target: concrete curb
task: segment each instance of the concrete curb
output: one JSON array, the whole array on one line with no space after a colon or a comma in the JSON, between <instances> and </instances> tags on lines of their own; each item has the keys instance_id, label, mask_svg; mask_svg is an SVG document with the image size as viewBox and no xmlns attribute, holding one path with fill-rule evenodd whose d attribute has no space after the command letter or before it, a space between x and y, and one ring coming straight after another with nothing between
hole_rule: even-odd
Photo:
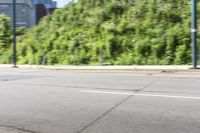
<instances>
[{"instance_id":1,"label":"concrete curb","mask_svg":"<svg viewBox=\"0 0 200 133\"><path fill-rule=\"evenodd\" d=\"M138 70L151 70L166 71L164 70L173 71L187 71L194 70L199 71L196 69L189 69L192 67L187 65L181 66L166 66L168 65L162 66L50 66L34 65L18 65L17 68L26 69L39 69L56 70L121 70L121 71L125 70L129 71ZM14 66L12 65L0 65L0 68L11 68Z\"/></svg>"}]
</instances>

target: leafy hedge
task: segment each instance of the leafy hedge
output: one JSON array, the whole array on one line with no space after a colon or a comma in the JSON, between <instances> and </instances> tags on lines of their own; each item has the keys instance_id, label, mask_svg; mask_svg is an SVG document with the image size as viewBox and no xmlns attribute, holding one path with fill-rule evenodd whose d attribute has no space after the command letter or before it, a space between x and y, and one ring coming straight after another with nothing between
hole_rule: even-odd
<instances>
[{"instance_id":1,"label":"leafy hedge","mask_svg":"<svg viewBox=\"0 0 200 133\"><path fill-rule=\"evenodd\" d=\"M49 64L65 64L78 65L83 64L96 65L100 63L100 55L101 51L104 51L105 64L116 65L128 65L137 64L141 65L154 64L187 64L191 62L190 19L190 2L187 0L78 0L78 2L69 4L63 9L59 9L54 12L54 14L46 17L39 23L39 25L29 30L25 35L18 38L18 63L25 64L41 64L41 62Z\"/></svg>"},{"instance_id":2,"label":"leafy hedge","mask_svg":"<svg viewBox=\"0 0 200 133\"><path fill-rule=\"evenodd\" d=\"M0 63L3 64L10 63L11 61L11 54L12 56L11 49L11 32L10 21L8 17L2 14L0 14Z\"/></svg>"}]
</instances>

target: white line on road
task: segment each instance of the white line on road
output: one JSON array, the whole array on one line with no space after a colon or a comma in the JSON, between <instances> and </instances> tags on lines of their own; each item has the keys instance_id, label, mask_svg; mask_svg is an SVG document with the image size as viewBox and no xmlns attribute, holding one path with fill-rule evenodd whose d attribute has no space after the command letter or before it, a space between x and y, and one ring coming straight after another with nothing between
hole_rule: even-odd
<instances>
[{"instance_id":1,"label":"white line on road","mask_svg":"<svg viewBox=\"0 0 200 133\"><path fill-rule=\"evenodd\" d=\"M191 96L187 96L173 95L168 95L152 94L136 93L121 92L105 91L99 91L85 90L81 90L81 92L88 93L93 93L104 94L119 95L131 95L138 96L151 97L155 97L170 98L185 99L187 99L200 100L200 97Z\"/></svg>"}]
</instances>

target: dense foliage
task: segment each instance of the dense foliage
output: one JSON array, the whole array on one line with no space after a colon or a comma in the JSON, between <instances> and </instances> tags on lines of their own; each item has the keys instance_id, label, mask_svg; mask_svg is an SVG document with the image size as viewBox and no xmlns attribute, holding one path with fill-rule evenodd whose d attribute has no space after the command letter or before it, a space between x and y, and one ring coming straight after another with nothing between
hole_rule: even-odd
<instances>
[{"instance_id":1,"label":"dense foliage","mask_svg":"<svg viewBox=\"0 0 200 133\"><path fill-rule=\"evenodd\" d=\"M190 0L78 0L78 2L69 4L63 9L59 9L54 12L54 14L46 17L41 21L39 25L29 30L25 36L19 38L18 53L18 59L19 63L30 64L39 64L45 60L47 64L88 64L92 65L99 64L101 51L104 51L105 64L119 65L142 64L186 64L190 63L191 54L190 41Z\"/></svg>"},{"instance_id":2,"label":"dense foliage","mask_svg":"<svg viewBox=\"0 0 200 133\"><path fill-rule=\"evenodd\" d=\"M10 21L8 17L2 14L0 14L0 63L10 63L11 55L11 49L10 51L11 45L11 34Z\"/></svg>"}]
</instances>

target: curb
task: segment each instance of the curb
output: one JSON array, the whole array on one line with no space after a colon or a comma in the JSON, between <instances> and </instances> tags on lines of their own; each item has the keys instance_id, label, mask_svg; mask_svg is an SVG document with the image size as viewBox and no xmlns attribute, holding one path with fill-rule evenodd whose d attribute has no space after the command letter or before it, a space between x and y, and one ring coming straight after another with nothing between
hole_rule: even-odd
<instances>
[{"instance_id":1,"label":"curb","mask_svg":"<svg viewBox=\"0 0 200 133\"><path fill-rule=\"evenodd\" d=\"M200 69L189 69L192 67L187 65L181 66L51 66L33 65L18 65L17 68L22 69L37 69L54 70L72 70L70 71L77 70L96 70L113 71L200 71ZM0 65L0 68L13 68L13 65Z\"/></svg>"}]
</instances>

